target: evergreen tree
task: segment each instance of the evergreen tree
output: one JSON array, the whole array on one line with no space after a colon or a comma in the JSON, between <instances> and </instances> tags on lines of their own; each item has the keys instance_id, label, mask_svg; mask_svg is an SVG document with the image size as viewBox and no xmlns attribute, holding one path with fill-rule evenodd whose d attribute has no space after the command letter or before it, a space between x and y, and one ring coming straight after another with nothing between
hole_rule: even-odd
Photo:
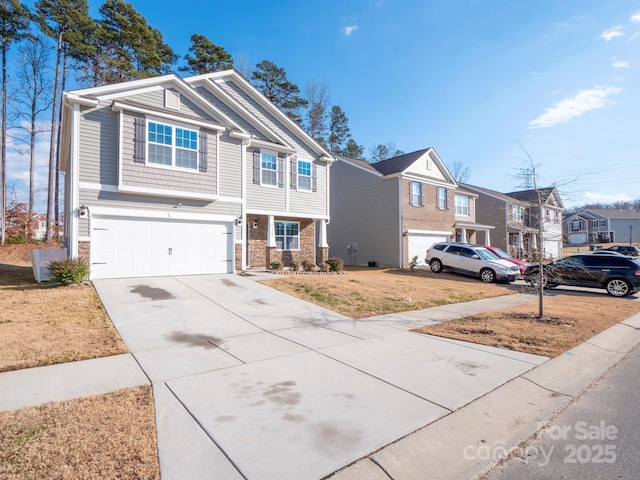
<instances>
[{"instance_id":1,"label":"evergreen tree","mask_svg":"<svg viewBox=\"0 0 640 480\"><path fill-rule=\"evenodd\" d=\"M346 157L356 159L363 159L364 147L359 145L351 137L348 141L343 149L337 153Z\"/></svg>"},{"instance_id":2,"label":"evergreen tree","mask_svg":"<svg viewBox=\"0 0 640 480\"><path fill-rule=\"evenodd\" d=\"M84 60L86 62L84 78L90 80L94 85L98 85L144 78L169 73L172 65L176 61L177 57L173 51L163 40L161 33L149 25L144 17L131 4L121 0L106 0L99 10L101 17L97 22L97 26L93 42L95 49L95 54L87 56Z\"/></svg>"},{"instance_id":3,"label":"evergreen tree","mask_svg":"<svg viewBox=\"0 0 640 480\"><path fill-rule=\"evenodd\" d=\"M277 67L272 61L264 60L256 65L257 70L253 71L251 76L252 82L256 88L268 98L274 105L278 107L290 118L300 125L302 124L302 119L298 112L300 108L308 107L308 102L300 96L300 91L299 87L288 80L286 72L283 68Z\"/></svg>"},{"instance_id":4,"label":"evergreen tree","mask_svg":"<svg viewBox=\"0 0 640 480\"><path fill-rule=\"evenodd\" d=\"M370 162L373 163L398 156L403 154L406 152L396 148L395 142L388 142L386 145L380 144L370 149Z\"/></svg>"},{"instance_id":5,"label":"evergreen tree","mask_svg":"<svg viewBox=\"0 0 640 480\"><path fill-rule=\"evenodd\" d=\"M187 72L197 75L233 68L234 64L231 55L222 47L215 44L203 35L197 34L191 35L191 46L189 50L193 55L186 55L185 58L187 65L179 69L180 71Z\"/></svg>"},{"instance_id":6,"label":"evergreen tree","mask_svg":"<svg viewBox=\"0 0 640 480\"><path fill-rule=\"evenodd\" d=\"M12 44L20 41L27 35L30 21L30 11L18 0L0 0L0 51L2 67L2 78L1 82L2 90L0 130L0 140L1 144L0 151L0 244L5 244L6 208L6 149L7 127L7 54Z\"/></svg>"},{"instance_id":7,"label":"evergreen tree","mask_svg":"<svg viewBox=\"0 0 640 480\"><path fill-rule=\"evenodd\" d=\"M40 26L42 32L56 41L56 54L53 103L52 114L49 159L49 172L47 214L47 227L45 238L47 242L52 240L55 207L54 203L56 187L56 152L58 125L58 110L60 101L61 69L61 61L67 48L71 45L77 46L82 43L93 22L90 17L87 0L38 0L35 5L37 15L36 19Z\"/></svg>"},{"instance_id":8,"label":"evergreen tree","mask_svg":"<svg viewBox=\"0 0 640 480\"><path fill-rule=\"evenodd\" d=\"M343 110L339 106L334 105L331 110L330 116L329 137L329 147L332 154L340 154L343 150L344 144L350 137L350 130L348 126L348 120Z\"/></svg>"}]
</instances>

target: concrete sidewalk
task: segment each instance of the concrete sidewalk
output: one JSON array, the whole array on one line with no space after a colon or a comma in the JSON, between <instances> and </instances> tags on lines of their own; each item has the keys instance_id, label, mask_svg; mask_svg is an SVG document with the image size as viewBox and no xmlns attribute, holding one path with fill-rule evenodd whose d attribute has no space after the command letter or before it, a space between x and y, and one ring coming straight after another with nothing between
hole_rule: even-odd
<instances>
[{"instance_id":1,"label":"concrete sidewalk","mask_svg":"<svg viewBox=\"0 0 640 480\"><path fill-rule=\"evenodd\" d=\"M8 394L0 397L0 411L153 383L161 478L296 479L333 479L374 479L474 478L512 448L640 342L640 314L554 359L408 332L410 328L529 302L533 296L519 294L355 321L274 290L246 277L223 275L95 281L96 288L110 316L132 354L0 374L0 384Z\"/></svg>"}]
</instances>

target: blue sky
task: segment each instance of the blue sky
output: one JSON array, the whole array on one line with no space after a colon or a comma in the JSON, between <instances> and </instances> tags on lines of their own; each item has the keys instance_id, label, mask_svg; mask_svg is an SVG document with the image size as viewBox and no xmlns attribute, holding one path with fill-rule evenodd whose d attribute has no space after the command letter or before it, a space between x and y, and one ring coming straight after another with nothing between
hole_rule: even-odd
<instances>
[{"instance_id":1,"label":"blue sky","mask_svg":"<svg viewBox=\"0 0 640 480\"><path fill-rule=\"evenodd\" d=\"M289 79L304 89L308 81L326 82L333 104L340 105L347 115L353 138L367 150L377 144L391 142L406 152L433 146L447 165L460 162L471 169L470 183L505 192L516 189L518 171L529 166L524 147L538 168L538 186L557 184L567 207L593 201L613 202L640 198L640 138L638 134L640 105L640 0L541 0L534 2L499 0L408 0L334 1L220 2L185 0L178 5L146 0L132 2L178 54L186 55L193 32L203 34L238 58L243 58L252 67L265 58L286 69ZM95 17L101 2L90 2Z\"/></svg>"}]
</instances>

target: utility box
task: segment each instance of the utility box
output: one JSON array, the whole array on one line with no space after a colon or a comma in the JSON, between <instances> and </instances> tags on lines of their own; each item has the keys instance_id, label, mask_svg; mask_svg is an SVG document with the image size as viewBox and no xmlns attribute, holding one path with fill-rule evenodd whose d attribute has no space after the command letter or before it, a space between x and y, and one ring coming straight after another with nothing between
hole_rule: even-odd
<instances>
[{"instance_id":1,"label":"utility box","mask_svg":"<svg viewBox=\"0 0 640 480\"><path fill-rule=\"evenodd\" d=\"M49 248L47 249L35 249L31 250L30 255L34 276L38 283L49 280L52 278L48 271L48 266L51 261L60 260L67 258L67 248Z\"/></svg>"}]
</instances>

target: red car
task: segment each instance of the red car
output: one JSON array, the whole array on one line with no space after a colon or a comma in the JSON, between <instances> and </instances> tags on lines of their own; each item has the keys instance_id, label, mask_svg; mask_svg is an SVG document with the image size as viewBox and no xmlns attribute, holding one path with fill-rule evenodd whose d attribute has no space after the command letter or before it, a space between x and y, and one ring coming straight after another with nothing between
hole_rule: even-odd
<instances>
[{"instance_id":1,"label":"red car","mask_svg":"<svg viewBox=\"0 0 640 480\"><path fill-rule=\"evenodd\" d=\"M505 252L499 248L492 246L486 246L482 246L490 251L500 258L508 261L518 265L521 275L523 275L527 267L531 265L531 264L523 260L518 259L513 257Z\"/></svg>"}]
</instances>

